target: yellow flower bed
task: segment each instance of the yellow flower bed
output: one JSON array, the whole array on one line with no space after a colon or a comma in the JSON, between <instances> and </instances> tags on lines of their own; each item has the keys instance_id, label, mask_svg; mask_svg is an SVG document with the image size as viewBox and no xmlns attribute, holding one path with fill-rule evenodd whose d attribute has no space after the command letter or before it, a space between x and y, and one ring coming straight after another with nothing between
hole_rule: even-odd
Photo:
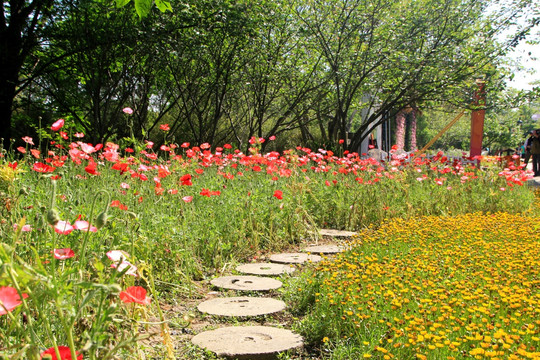
<instances>
[{"instance_id":1,"label":"yellow flower bed","mask_svg":"<svg viewBox=\"0 0 540 360\"><path fill-rule=\"evenodd\" d=\"M320 321L328 329L321 331L334 340L344 339L357 345L364 357L384 358L457 359L465 358L484 359L540 359L540 218L500 213L483 215L478 213L452 217L427 217L414 220L393 220L377 230L364 230L353 242L353 250L340 256L334 261L326 260L317 267L319 286L315 294L315 309L306 321Z\"/></svg>"}]
</instances>

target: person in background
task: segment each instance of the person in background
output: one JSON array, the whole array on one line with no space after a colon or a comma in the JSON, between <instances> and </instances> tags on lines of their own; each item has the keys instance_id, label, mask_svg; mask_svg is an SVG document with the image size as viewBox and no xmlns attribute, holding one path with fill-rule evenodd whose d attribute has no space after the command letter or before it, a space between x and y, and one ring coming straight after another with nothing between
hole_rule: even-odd
<instances>
[{"instance_id":1,"label":"person in background","mask_svg":"<svg viewBox=\"0 0 540 360\"><path fill-rule=\"evenodd\" d=\"M529 136L526 140L524 144L524 163L525 167L526 167L528 163L531 156L531 152L530 151L531 147L532 135L534 131L533 129L529 134Z\"/></svg>"},{"instance_id":2,"label":"person in background","mask_svg":"<svg viewBox=\"0 0 540 360\"><path fill-rule=\"evenodd\" d=\"M532 158L534 176L540 176L540 129L538 129L533 131L531 141L531 146L530 151Z\"/></svg>"}]
</instances>

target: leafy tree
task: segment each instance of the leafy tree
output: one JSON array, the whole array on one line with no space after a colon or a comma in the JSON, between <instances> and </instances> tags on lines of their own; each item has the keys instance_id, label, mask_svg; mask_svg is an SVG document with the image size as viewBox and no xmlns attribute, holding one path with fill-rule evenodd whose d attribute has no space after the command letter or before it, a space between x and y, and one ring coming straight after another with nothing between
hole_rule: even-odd
<instances>
[{"instance_id":1,"label":"leafy tree","mask_svg":"<svg viewBox=\"0 0 540 360\"><path fill-rule=\"evenodd\" d=\"M32 71L26 61L40 41L42 29L49 23L53 8L54 0L12 0L2 2L0 9L0 129L2 129L3 146L7 148L10 144L10 138L12 133L11 120L14 98L24 87L28 83L21 79L21 75L28 77L32 76Z\"/></svg>"}]
</instances>

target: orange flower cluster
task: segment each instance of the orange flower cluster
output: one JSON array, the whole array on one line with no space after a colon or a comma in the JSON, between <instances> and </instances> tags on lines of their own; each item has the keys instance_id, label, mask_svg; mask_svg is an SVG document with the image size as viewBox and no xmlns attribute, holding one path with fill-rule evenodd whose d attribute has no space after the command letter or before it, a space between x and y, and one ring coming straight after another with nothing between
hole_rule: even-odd
<instances>
[{"instance_id":1,"label":"orange flower cluster","mask_svg":"<svg viewBox=\"0 0 540 360\"><path fill-rule=\"evenodd\" d=\"M335 316L336 322L331 334L335 338L346 338L359 346L366 357L403 359L407 358L436 359L540 359L540 218L500 213L484 215L477 213L452 217L427 217L409 220L396 219L376 230L364 230L353 242L353 250L338 257L333 261L326 260L318 265L317 272L321 286L315 296L316 305L313 316Z\"/></svg>"}]
</instances>

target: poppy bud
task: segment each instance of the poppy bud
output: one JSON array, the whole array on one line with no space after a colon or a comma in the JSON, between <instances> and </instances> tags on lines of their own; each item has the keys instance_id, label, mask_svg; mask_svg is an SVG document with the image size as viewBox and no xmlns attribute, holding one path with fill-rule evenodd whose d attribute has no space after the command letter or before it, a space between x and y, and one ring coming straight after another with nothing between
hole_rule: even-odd
<instances>
[{"instance_id":1,"label":"poppy bud","mask_svg":"<svg viewBox=\"0 0 540 360\"><path fill-rule=\"evenodd\" d=\"M19 195L29 195L28 191L26 187L22 187L19 192Z\"/></svg>"},{"instance_id":2,"label":"poppy bud","mask_svg":"<svg viewBox=\"0 0 540 360\"><path fill-rule=\"evenodd\" d=\"M106 211L103 211L97 216L95 226L98 228L96 229L101 229L102 227L106 225L108 219L108 215Z\"/></svg>"},{"instance_id":3,"label":"poppy bud","mask_svg":"<svg viewBox=\"0 0 540 360\"><path fill-rule=\"evenodd\" d=\"M60 220L59 214L55 208L51 208L53 209L48 210L46 216L47 222L51 225L53 226L57 224Z\"/></svg>"}]
</instances>

